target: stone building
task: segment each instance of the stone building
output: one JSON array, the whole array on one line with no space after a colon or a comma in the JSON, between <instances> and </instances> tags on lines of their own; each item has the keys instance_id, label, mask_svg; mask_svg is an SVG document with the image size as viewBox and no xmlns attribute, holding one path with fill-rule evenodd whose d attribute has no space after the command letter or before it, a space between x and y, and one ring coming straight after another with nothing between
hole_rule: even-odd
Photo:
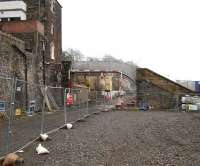
<instances>
[{"instance_id":1,"label":"stone building","mask_svg":"<svg viewBox=\"0 0 200 166\"><path fill-rule=\"evenodd\" d=\"M14 76L18 79L29 82L28 86L24 82L17 83L16 99L24 110L27 110L29 102L32 100L36 100L38 106L37 110L41 109L42 100L42 94L41 87L36 86L39 84L42 86L45 80L46 85L56 86L60 86L61 80L61 61L60 57L62 53L62 30L61 25L62 6L55 0L23 0L25 1L17 0L0 0L0 55L1 59L0 66L0 75L5 75L12 78ZM11 90L11 83L9 83L8 92ZM6 92L0 92L4 97ZM6 85L5 80L4 83L1 87ZM16 101L16 106L19 104Z\"/></svg>"},{"instance_id":2,"label":"stone building","mask_svg":"<svg viewBox=\"0 0 200 166\"><path fill-rule=\"evenodd\" d=\"M26 50L34 54L35 54L35 58L33 62L36 66L34 67L40 70L34 73L41 73L43 69L41 67L42 64L37 63L43 61L42 57L44 56L45 66L45 76L47 85L60 85L61 60L62 48L62 7L57 0L26 0L22 1L4 0L0 0L0 10L4 13L10 11L16 12L17 10L22 11L21 16L19 15L16 19L13 15L0 16L0 30L7 33L11 34L25 41ZM14 4L19 4L19 6L14 7ZM17 13L12 13L15 15Z\"/></svg>"},{"instance_id":3,"label":"stone building","mask_svg":"<svg viewBox=\"0 0 200 166\"><path fill-rule=\"evenodd\" d=\"M111 85L111 90L119 90L119 86L122 86L123 90L132 91L136 96L136 72L137 66L134 64L130 64L117 60L101 60L103 61L98 60L95 60L91 61L74 61L72 64L72 73L75 78L79 78L79 80L84 80L84 78L87 78L93 82L93 87L92 89L98 90L102 89L102 85L101 83L102 77L105 81L105 85L107 81L109 85L110 83ZM123 80L120 84L119 81L122 76ZM108 81L105 80L107 79Z\"/></svg>"}]
</instances>

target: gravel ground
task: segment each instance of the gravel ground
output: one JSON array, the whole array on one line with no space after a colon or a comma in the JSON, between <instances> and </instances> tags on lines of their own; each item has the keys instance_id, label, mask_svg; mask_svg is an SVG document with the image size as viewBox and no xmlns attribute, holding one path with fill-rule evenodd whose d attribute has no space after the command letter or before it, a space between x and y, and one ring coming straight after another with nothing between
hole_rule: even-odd
<instances>
[{"instance_id":1,"label":"gravel ground","mask_svg":"<svg viewBox=\"0 0 200 166\"><path fill-rule=\"evenodd\" d=\"M38 156L35 151L38 142L25 149L25 153L21 154L24 157L26 166L151 166L196 166L200 165L200 114L196 113L166 112L136 112L114 111L112 112L102 113L98 115L93 115L84 122L76 123L74 129L70 130L61 130L51 135L52 140L42 143L51 153L48 155Z\"/></svg>"}]
</instances>

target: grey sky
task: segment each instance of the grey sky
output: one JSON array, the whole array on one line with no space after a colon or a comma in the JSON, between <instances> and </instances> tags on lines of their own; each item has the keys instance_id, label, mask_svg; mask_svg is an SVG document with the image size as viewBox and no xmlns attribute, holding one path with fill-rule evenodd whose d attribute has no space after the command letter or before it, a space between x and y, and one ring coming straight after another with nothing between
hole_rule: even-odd
<instances>
[{"instance_id":1,"label":"grey sky","mask_svg":"<svg viewBox=\"0 0 200 166\"><path fill-rule=\"evenodd\" d=\"M115 57L127 61L132 61L143 67L147 67L174 80L179 79L200 80L199 70L200 40L200 0L59 0L63 7L63 50L70 48L75 48L80 50L84 55L94 57L102 57L106 54L110 54Z\"/></svg>"}]
</instances>

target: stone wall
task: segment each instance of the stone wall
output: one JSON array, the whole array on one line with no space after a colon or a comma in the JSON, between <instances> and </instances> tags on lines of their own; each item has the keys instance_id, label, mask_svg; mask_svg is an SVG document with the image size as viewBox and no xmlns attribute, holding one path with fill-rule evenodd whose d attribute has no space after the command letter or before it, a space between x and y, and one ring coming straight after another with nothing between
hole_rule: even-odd
<instances>
[{"instance_id":1,"label":"stone wall","mask_svg":"<svg viewBox=\"0 0 200 166\"><path fill-rule=\"evenodd\" d=\"M25 46L24 42L10 35L0 32L0 58L1 56L0 65L0 100L5 101L6 103L6 107L7 111L10 105L13 92L12 93L13 87L13 81L12 77L14 76L19 78L20 79L25 79L25 64L24 59L21 54L14 49L13 45L17 46L18 47L23 50Z\"/></svg>"},{"instance_id":2,"label":"stone wall","mask_svg":"<svg viewBox=\"0 0 200 166\"><path fill-rule=\"evenodd\" d=\"M167 91L155 85L150 82L146 81L137 81L137 93L138 105L140 105L142 103L147 103L154 109L152 110L169 109L175 109L179 103L177 96L178 98L178 96Z\"/></svg>"},{"instance_id":3,"label":"stone wall","mask_svg":"<svg viewBox=\"0 0 200 166\"><path fill-rule=\"evenodd\" d=\"M39 80L42 80L41 76L39 76L42 70L38 70L39 65L33 65L33 58L35 55L29 52L26 52L25 47L25 43L21 40L17 38L7 34L0 32L0 55L1 59L0 64L0 100L6 101L7 105L8 108L11 101L11 98L13 94L13 80L14 76L18 80L16 84L15 95L15 106L18 107L22 108L23 110L27 109L27 105L31 100L35 100L36 102L37 110L41 109L42 99L41 86L38 86L38 84L41 84ZM26 68L25 63L26 65L27 63L27 81L28 83L25 82L26 77L25 79ZM27 97L26 94L26 87L27 89ZM26 57L26 63L25 62L25 55Z\"/></svg>"},{"instance_id":4,"label":"stone wall","mask_svg":"<svg viewBox=\"0 0 200 166\"><path fill-rule=\"evenodd\" d=\"M19 52L16 52L12 46L13 45L15 45L21 49L24 50L25 44L24 42L11 35L10 35L0 32L0 41L1 45L0 50L0 55L1 59L0 64L0 74L3 75L9 75L7 76L17 75L21 78L24 78L24 60L22 56Z\"/></svg>"},{"instance_id":5,"label":"stone wall","mask_svg":"<svg viewBox=\"0 0 200 166\"><path fill-rule=\"evenodd\" d=\"M138 68L137 71L137 91L138 103L142 102L146 102L152 106L156 109L177 109L180 103L180 98L182 95L195 93L193 91L182 86L173 81L150 70L145 68Z\"/></svg>"},{"instance_id":6,"label":"stone wall","mask_svg":"<svg viewBox=\"0 0 200 166\"><path fill-rule=\"evenodd\" d=\"M167 78L149 69L143 68L138 68L137 71L137 80L144 80L148 81L152 83L158 87L167 91L171 93L177 94L178 93L194 93L193 91Z\"/></svg>"}]
</instances>

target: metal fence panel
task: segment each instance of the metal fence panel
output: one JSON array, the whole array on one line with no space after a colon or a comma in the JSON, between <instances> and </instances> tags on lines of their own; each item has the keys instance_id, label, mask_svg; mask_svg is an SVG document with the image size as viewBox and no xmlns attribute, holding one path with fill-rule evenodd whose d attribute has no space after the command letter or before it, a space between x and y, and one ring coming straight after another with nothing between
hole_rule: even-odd
<instances>
[{"instance_id":1,"label":"metal fence panel","mask_svg":"<svg viewBox=\"0 0 200 166\"><path fill-rule=\"evenodd\" d=\"M42 133L47 133L64 125L65 118L64 105L64 88L60 87L54 87L46 86L44 94L45 98L45 103L43 106L43 114L42 125L43 125L42 129Z\"/></svg>"},{"instance_id":2,"label":"metal fence panel","mask_svg":"<svg viewBox=\"0 0 200 166\"><path fill-rule=\"evenodd\" d=\"M67 105L66 109L67 117L67 122L69 122L76 121L76 120L84 118L88 113L88 89L81 88L79 89L67 89L67 93L70 92L72 94L73 98L73 105L69 106Z\"/></svg>"},{"instance_id":3,"label":"metal fence panel","mask_svg":"<svg viewBox=\"0 0 200 166\"><path fill-rule=\"evenodd\" d=\"M40 135L42 128L41 130L42 124L41 126L42 118L42 104L44 99L43 94L43 89L44 89L42 85L32 84L33 83L28 83L22 80L16 79L16 85L14 93L15 97L14 108L13 112L12 125L12 141L11 143L12 147L11 151L15 151L17 150L26 144L30 141L34 140L36 138Z\"/></svg>"},{"instance_id":4,"label":"metal fence panel","mask_svg":"<svg viewBox=\"0 0 200 166\"><path fill-rule=\"evenodd\" d=\"M11 146L12 132L11 128L12 122L12 118L13 102L14 98L13 97L13 91L14 85L15 87L14 81L12 78L4 76L0 76L0 115L0 156L5 154L11 151Z\"/></svg>"}]
</instances>

